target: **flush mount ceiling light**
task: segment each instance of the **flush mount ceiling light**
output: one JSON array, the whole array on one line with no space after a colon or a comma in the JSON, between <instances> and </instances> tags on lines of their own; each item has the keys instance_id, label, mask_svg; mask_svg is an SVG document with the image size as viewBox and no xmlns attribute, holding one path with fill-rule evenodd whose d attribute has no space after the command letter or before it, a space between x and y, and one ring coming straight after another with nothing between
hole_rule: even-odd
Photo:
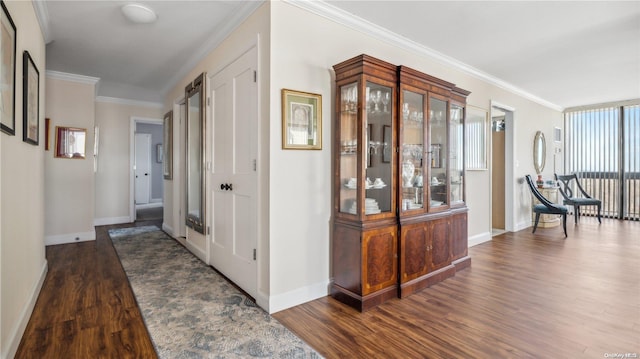
<instances>
[{"instance_id":1,"label":"flush mount ceiling light","mask_svg":"<svg viewBox=\"0 0 640 359\"><path fill-rule=\"evenodd\" d=\"M138 23L143 24L156 22L157 18L157 14L150 8L146 6L139 4L132 4L123 5L121 9L126 18L134 23Z\"/></svg>"}]
</instances>

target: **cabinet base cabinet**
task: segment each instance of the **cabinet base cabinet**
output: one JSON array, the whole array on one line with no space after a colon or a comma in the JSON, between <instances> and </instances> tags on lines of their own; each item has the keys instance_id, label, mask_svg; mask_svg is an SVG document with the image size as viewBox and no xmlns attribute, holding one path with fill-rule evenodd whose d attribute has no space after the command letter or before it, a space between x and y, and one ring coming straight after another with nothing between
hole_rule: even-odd
<instances>
[{"instance_id":1,"label":"cabinet base cabinet","mask_svg":"<svg viewBox=\"0 0 640 359\"><path fill-rule=\"evenodd\" d=\"M389 299L397 296L397 225L387 225L365 229L348 224L336 223L334 227L333 240L333 258L334 278L331 288L331 296L361 311L365 311Z\"/></svg>"},{"instance_id":2,"label":"cabinet base cabinet","mask_svg":"<svg viewBox=\"0 0 640 359\"><path fill-rule=\"evenodd\" d=\"M468 255L468 245L467 212L466 207L465 209L453 212L451 223L452 247L452 264L456 267L456 271L458 271L468 267L471 265L471 259Z\"/></svg>"},{"instance_id":3,"label":"cabinet base cabinet","mask_svg":"<svg viewBox=\"0 0 640 359\"><path fill-rule=\"evenodd\" d=\"M410 223L400 225L400 283L399 296L402 298L454 275L456 270L451 261L451 245L453 234L452 225L452 216L447 213L442 213L435 216L419 219L414 218Z\"/></svg>"}]
</instances>

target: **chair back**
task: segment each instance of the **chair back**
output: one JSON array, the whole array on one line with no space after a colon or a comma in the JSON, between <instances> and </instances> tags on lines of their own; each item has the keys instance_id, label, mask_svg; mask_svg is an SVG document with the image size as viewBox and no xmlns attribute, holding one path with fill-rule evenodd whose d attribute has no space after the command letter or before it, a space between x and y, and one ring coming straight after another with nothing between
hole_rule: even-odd
<instances>
[{"instance_id":1,"label":"chair back","mask_svg":"<svg viewBox=\"0 0 640 359\"><path fill-rule=\"evenodd\" d=\"M525 178L528 185L532 193L537 199L537 200L548 208L550 208L557 209L558 207L547 199L539 192L534 183L530 175L526 175Z\"/></svg>"},{"instance_id":2,"label":"chair back","mask_svg":"<svg viewBox=\"0 0 640 359\"><path fill-rule=\"evenodd\" d=\"M554 176L559 185L559 189L564 198L568 200L579 197L586 198L592 198L584 189L581 185L579 180L577 174L563 175L554 174ZM574 188L577 188L575 195L574 193ZM575 179L575 187L572 184Z\"/></svg>"}]
</instances>

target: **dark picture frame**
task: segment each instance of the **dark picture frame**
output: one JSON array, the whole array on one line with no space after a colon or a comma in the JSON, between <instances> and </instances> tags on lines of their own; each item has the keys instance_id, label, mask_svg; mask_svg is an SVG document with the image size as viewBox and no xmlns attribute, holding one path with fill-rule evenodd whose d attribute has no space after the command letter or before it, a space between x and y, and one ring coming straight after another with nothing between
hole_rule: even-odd
<instances>
[{"instance_id":1,"label":"dark picture frame","mask_svg":"<svg viewBox=\"0 0 640 359\"><path fill-rule=\"evenodd\" d=\"M45 151L49 151L50 149L50 138L51 126L51 122L50 118L45 118L45 141L44 145L45 147Z\"/></svg>"},{"instance_id":2,"label":"dark picture frame","mask_svg":"<svg viewBox=\"0 0 640 359\"><path fill-rule=\"evenodd\" d=\"M35 64L28 51L24 51L23 54L23 141L38 146L39 144L39 72Z\"/></svg>"},{"instance_id":3,"label":"dark picture frame","mask_svg":"<svg viewBox=\"0 0 640 359\"><path fill-rule=\"evenodd\" d=\"M173 168L173 111L169 111L164 115L163 122L163 146L162 151L163 175L164 179L168 180L172 180Z\"/></svg>"},{"instance_id":4,"label":"dark picture frame","mask_svg":"<svg viewBox=\"0 0 640 359\"><path fill-rule=\"evenodd\" d=\"M15 135L15 94L16 50L16 27L5 5L4 1L0 1L2 12L0 16L0 60L2 68L11 69L7 71L0 72L0 90L1 94L0 107L0 130L10 135Z\"/></svg>"}]
</instances>

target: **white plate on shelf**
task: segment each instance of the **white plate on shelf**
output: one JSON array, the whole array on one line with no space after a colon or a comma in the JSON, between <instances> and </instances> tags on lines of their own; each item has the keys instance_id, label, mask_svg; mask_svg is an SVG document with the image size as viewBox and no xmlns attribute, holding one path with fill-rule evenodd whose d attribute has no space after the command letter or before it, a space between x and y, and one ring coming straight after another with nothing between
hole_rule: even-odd
<instances>
[{"instance_id":1,"label":"white plate on shelf","mask_svg":"<svg viewBox=\"0 0 640 359\"><path fill-rule=\"evenodd\" d=\"M444 203L440 201L436 201L432 200L431 199L430 204L432 207L435 206L439 206L443 204Z\"/></svg>"}]
</instances>

